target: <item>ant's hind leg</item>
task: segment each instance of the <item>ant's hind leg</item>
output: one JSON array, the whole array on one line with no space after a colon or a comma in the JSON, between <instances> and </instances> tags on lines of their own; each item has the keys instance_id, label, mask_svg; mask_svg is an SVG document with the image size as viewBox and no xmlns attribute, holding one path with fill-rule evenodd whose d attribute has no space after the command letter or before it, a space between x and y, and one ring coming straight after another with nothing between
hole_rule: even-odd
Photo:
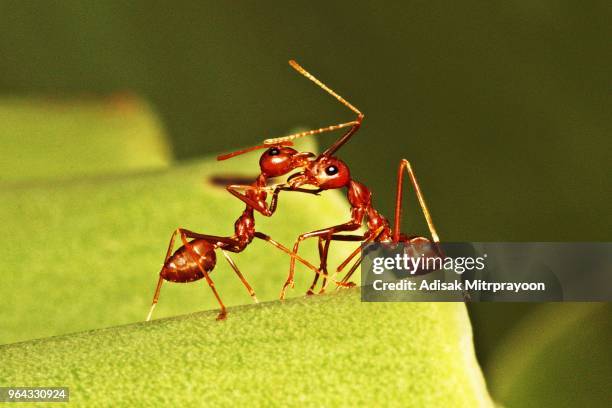
<instances>
[{"instance_id":1,"label":"ant's hind leg","mask_svg":"<svg viewBox=\"0 0 612 408\"><path fill-rule=\"evenodd\" d=\"M152 316L153 310L154 310L159 298L161 288L163 281L162 273L160 270L160 276L156 288L151 306L149 312L147 316L146 321L150 321ZM176 237L180 230L179 228L172 233L162 268L162 270L168 260L172 254Z\"/></svg>"},{"instance_id":2,"label":"ant's hind leg","mask_svg":"<svg viewBox=\"0 0 612 408\"><path fill-rule=\"evenodd\" d=\"M241 281L243 283L250 295L253 299L255 303L259 303L259 302L256 296L255 292L251 286L247 281L227 252L225 250L221 249L221 251L224 256Z\"/></svg>"},{"instance_id":3,"label":"ant's hind leg","mask_svg":"<svg viewBox=\"0 0 612 408\"><path fill-rule=\"evenodd\" d=\"M433 242L438 243L439 241L439 237L436 230L430 213L421 190L414 171L409 161L405 159L401 160L398 169L396 192L395 217L393 228L393 242L399 242L402 207L403 184L404 168L406 171L414 190L422 212L427 224Z\"/></svg>"},{"instance_id":4,"label":"ant's hind leg","mask_svg":"<svg viewBox=\"0 0 612 408\"><path fill-rule=\"evenodd\" d=\"M327 246L322 263L325 267L326 277L327 275L327 260L329 252L329 244L331 241L354 242L364 241L365 236L361 235L356 235L352 234L346 235L338 234L334 234L329 237ZM341 265L339 265L335 273L331 276L330 280L335 281L335 278L341 271L360 251L362 247L358 247ZM328 283L327 279L324 279L322 287L319 293L324 293L327 288Z\"/></svg>"},{"instance_id":5,"label":"ant's hind leg","mask_svg":"<svg viewBox=\"0 0 612 408\"><path fill-rule=\"evenodd\" d=\"M187 240L187 236L184 230L180 230L181 239L184 246L202 273L213 293L220 306L220 311L217 320L224 320L227 316L227 312L226 308L221 299L215 287L214 283L210 277L208 271L206 271L198 261L199 257L194 251L192 246Z\"/></svg>"}]
</instances>

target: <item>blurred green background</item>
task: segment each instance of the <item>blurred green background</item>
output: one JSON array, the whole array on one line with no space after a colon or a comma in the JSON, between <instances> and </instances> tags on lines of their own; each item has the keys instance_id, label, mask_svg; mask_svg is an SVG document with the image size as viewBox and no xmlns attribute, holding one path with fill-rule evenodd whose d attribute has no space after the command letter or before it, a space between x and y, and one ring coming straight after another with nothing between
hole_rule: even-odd
<instances>
[{"instance_id":1,"label":"blurred green background","mask_svg":"<svg viewBox=\"0 0 612 408\"><path fill-rule=\"evenodd\" d=\"M118 94L144 100L157 115L149 129L163 128L177 162L257 143L264 138L282 135L297 126L309 128L350 120L353 115L288 67L287 59L294 58L367 114L363 129L340 153L351 166L354 177L372 187L377 207L391 215L396 166L402 157L412 161L443 240L495 241L601 241L610 240L612 190L610 156L611 113L610 49L612 6L605 1L405 2L344 1L275 3L185 2L4 1L0 2L0 95L4 98L112 98ZM491 366L501 343L540 313L541 305L478 305L471 306L477 350L486 374L495 372ZM414 210L414 201L407 200L405 230L422 231L423 226ZM609 325L593 334L592 342L610 340ZM171 160L166 152L145 165L154 168ZM543 321L538 327L553 329L560 323ZM319 139L323 147L334 139L329 134ZM3 141L3 159L12 156ZM588 327L589 313L578 313Z\"/></svg>"},{"instance_id":2,"label":"blurred green background","mask_svg":"<svg viewBox=\"0 0 612 408\"><path fill-rule=\"evenodd\" d=\"M267 137L281 135L295 126L316 127L350 119L351 113L287 67L287 59L295 58L366 113L365 127L342 152L356 177L373 187L377 204L387 214L391 209L395 167L403 156L412 160L443 238L450 240L606 240L609 233L609 206L612 196L610 185L610 21L612 10L609 2L533 1L477 2L327 2L307 1L284 4L197 2L54 2L0 1L1 37L0 92L7 94L65 94L133 92L152 102L171 138L175 155L180 159L251 145Z\"/></svg>"}]
</instances>

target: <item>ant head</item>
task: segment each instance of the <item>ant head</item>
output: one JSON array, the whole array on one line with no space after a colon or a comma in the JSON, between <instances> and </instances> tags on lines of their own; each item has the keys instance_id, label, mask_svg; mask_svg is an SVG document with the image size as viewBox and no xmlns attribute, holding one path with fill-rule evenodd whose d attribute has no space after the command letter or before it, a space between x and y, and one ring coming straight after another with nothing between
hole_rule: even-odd
<instances>
[{"instance_id":1,"label":"ant head","mask_svg":"<svg viewBox=\"0 0 612 408\"><path fill-rule=\"evenodd\" d=\"M261 173L269 177L278 177L286 174L297 168L303 167L307 166L311 158L315 155L309 152L301 152L289 147L279 145L275 145L268 148L262 155L259 162Z\"/></svg>"},{"instance_id":2,"label":"ant head","mask_svg":"<svg viewBox=\"0 0 612 408\"><path fill-rule=\"evenodd\" d=\"M306 167L315 155L309 152L299 152L292 148L288 147L294 144L290 141L284 141L277 144L268 144L253 146L248 148L217 156L217 160L222 161L259 149L266 148L259 161L261 174L266 177L277 177L287 174L293 170L302 167Z\"/></svg>"},{"instance_id":3,"label":"ant head","mask_svg":"<svg viewBox=\"0 0 612 408\"><path fill-rule=\"evenodd\" d=\"M341 160L335 157L325 155L321 155L315 160L309 163L305 170L292 176L287 180L292 187L298 187L304 185L312 185L324 190L340 188L345 187L351 181L350 171L347 165Z\"/></svg>"}]
</instances>

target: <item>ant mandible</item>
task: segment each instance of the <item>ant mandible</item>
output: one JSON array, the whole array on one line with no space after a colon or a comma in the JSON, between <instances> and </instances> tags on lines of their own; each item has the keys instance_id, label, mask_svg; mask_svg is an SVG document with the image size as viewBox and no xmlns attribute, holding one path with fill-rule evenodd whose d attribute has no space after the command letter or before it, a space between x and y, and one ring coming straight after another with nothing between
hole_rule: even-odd
<instances>
[{"instance_id":1,"label":"ant mandible","mask_svg":"<svg viewBox=\"0 0 612 408\"><path fill-rule=\"evenodd\" d=\"M227 252L240 253L256 238L266 241L296 259L315 272L319 273L317 268L265 234L255 230L254 210L269 218L275 212L280 191L297 191L307 193L318 194L318 191L283 185L267 187L267 179L285 175L296 169L305 167L315 154L307 152L299 152L290 147L291 141L274 144L261 145L219 156L217 160L225 160L256 149L267 148L259 160L260 174L251 185L230 185L226 187L229 192L246 204L246 208L234 224L234 235L229 237L206 235L179 228L173 232L159 276L152 303L146 321L150 320L154 309L158 301L163 280L180 283L196 281L205 278L220 306L220 312L217 319L221 320L226 317L227 311L209 275L217 263L215 250L219 249L255 302L258 302L254 291ZM182 246L173 252L176 236L180 236ZM268 206L266 199L271 191L272 197Z\"/></svg>"},{"instance_id":2,"label":"ant mandible","mask_svg":"<svg viewBox=\"0 0 612 408\"><path fill-rule=\"evenodd\" d=\"M324 277L321 292L325 290L327 279L327 258L331 241L380 242L405 243L416 249L440 253L439 245L439 237L434 226L431 216L411 165L407 159L400 160L396 190L395 220L392 230L388 220L375 209L372 203L372 193L366 186L351 177L349 167L341 160L333 155L360 129L364 117L363 113L291 59L288 63L298 72L313 82L357 115L356 120L346 123L295 134L279 138L265 140L263 145L283 143L307 136L349 127L348 131L314 160L309 161L303 171L290 176L287 182L290 187L295 188L310 185L322 190L346 188L348 201L351 207L351 217L348 222L299 235L293 247L293 253L298 253L300 243L305 239L318 237L320 267L307 294L313 294L320 274ZM409 236L400 232L400 224L402 205L402 194L404 169L408 174L431 235L431 239L418 236ZM287 288L294 285L295 258L292 256L288 276L280 295L282 300L285 296ZM353 265L341 281L336 283L340 286L354 286L348 281L361 262L361 256ZM336 274L342 271L360 251L360 246L348 256L337 268ZM364 222L367 229L364 234L339 234L358 230ZM423 274L429 271L418 271Z\"/></svg>"}]
</instances>

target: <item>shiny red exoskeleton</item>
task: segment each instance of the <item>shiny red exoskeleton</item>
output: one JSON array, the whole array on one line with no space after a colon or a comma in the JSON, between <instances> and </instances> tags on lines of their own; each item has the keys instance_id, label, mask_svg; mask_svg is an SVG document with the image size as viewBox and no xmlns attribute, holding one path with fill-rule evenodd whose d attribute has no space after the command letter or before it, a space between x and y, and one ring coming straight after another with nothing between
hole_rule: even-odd
<instances>
[{"instance_id":1,"label":"shiny red exoskeleton","mask_svg":"<svg viewBox=\"0 0 612 408\"><path fill-rule=\"evenodd\" d=\"M257 302L254 291L227 252L240 253L256 238L264 240L303 263L317 273L318 269L300 257L295 255L287 248L255 229L255 211L267 217L273 215L277 207L278 194L283 190L312 192L298 187L292 188L282 185L267 187L268 178L285 175L296 169L305 167L314 155L310 153L299 152L289 146L290 142L269 147L262 155L259 162L260 174L251 185L227 185L228 191L246 204L245 209L234 224L234 235L226 237L202 234L179 228L172 234L147 320L151 319L152 312L158 301L163 280L181 283L196 281L205 278L220 306L219 319L224 319L228 313L209 274L216 265L216 250L220 250L251 296ZM218 160L224 160L249 151L269 146L255 146L257 147L220 156ZM174 244L178 235L183 245L173 253ZM268 205L267 200L269 193L272 197Z\"/></svg>"},{"instance_id":2,"label":"shiny red exoskeleton","mask_svg":"<svg viewBox=\"0 0 612 408\"><path fill-rule=\"evenodd\" d=\"M407 243L418 254L422 253L426 256L435 256L440 253L437 244L439 240L435 230L409 162L405 159L400 162L397 190L396 224L393 229L388 220L375 209L372 202L372 193L366 186L352 178L348 167L343 161L335 157L323 154L315 160L300 173L293 175L288 181L291 187L296 188L306 185L311 185L323 190L342 188L346 189L347 198L351 207L350 220L342 224L306 233L299 236L293 248L293 252L297 254L301 242L305 239L319 237L320 272L324 277L322 292L325 288L327 271L327 260L330 242L335 241L382 242ZM399 231L399 222L401 210L402 185L405 168L412 179L433 239L418 236L409 236ZM362 260L357 260L341 281L336 283L340 286L354 286L348 281ZM293 283L295 262L291 261L289 276L281 293L281 299L285 294L286 288ZM346 260L339 265L337 272L341 272L348 263L360 252L358 247ZM312 284L307 293L312 295L319 277L317 273ZM365 225L366 230L364 234L340 234L356 231ZM416 274L423 274L430 271L420 269Z\"/></svg>"},{"instance_id":3,"label":"shiny red exoskeleton","mask_svg":"<svg viewBox=\"0 0 612 408\"><path fill-rule=\"evenodd\" d=\"M331 240L344 241L409 243L411 250L428 255L435 255L439 253L439 239L429 212L410 163L405 159L400 162L398 174L395 216L395 222L392 230L389 221L375 209L372 203L372 193L366 186L352 178L348 166L334 155L361 127L364 116L359 110L316 78L294 61L289 61L290 65L300 73L323 89L357 115L354 121L300 133L284 137L267 140L263 143L277 143L289 141L302 137L331 131L342 128L350 128L337 141L314 160L310 161L302 172L292 175L288 180L288 184L293 188L310 185L322 190L337 189L341 188L346 189L348 201L351 207L350 220L345 223L299 235L292 251L297 255L301 241L316 236L319 240L320 273L327 277L327 257ZM400 233L401 206L404 170L408 173L431 234L431 239L417 236L410 236ZM293 284L295 261L292 257L288 277L281 292L281 299L284 298L287 287ZM342 286L350 286L349 279L362 260L358 259L341 281L336 283ZM341 271L359 252L359 247L338 267L337 272ZM366 228L365 234L340 234L359 230L364 224ZM312 294L319 277L318 272L307 294ZM321 291L325 289L325 277ZM429 271L418 271L423 274Z\"/></svg>"}]
</instances>

